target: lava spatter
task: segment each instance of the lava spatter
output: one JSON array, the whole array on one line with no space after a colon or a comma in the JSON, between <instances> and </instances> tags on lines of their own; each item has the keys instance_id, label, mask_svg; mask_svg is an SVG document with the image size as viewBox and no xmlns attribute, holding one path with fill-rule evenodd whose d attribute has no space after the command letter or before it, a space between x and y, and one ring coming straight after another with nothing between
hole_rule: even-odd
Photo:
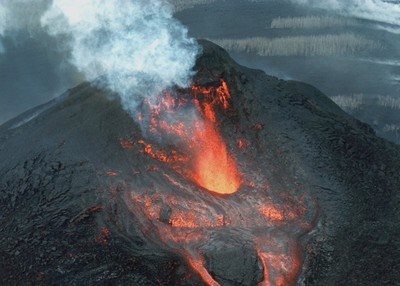
<instances>
[{"instance_id":1,"label":"lava spatter","mask_svg":"<svg viewBox=\"0 0 400 286\"><path fill-rule=\"evenodd\" d=\"M160 98L158 104L152 104L148 103L150 116L150 123L149 130L152 135L156 134L162 137L172 136L174 141L184 150L191 159L184 168L179 168L174 164L175 169L185 169L185 175L194 182L200 186L212 192L220 194L233 194L239 190L241 183L241 176L234 158L230 153L226 144L218 129L217 122L217 108L225 110L231 108L230 101L231 95L227 83L222 79L219 86L206 88L198 86L192 86L190 93L190 97L174 97L170 92L165 92ZM153 152L152 145L147 145L145 151L149 155L154 158L164 162L171 163L168 156L160 152ZM187 116L179 115L187 111L187 109L194 106L195 115L188 120Z\"/></svg>"},{"instance_id":2,"label":"lava spatter","mask_svg":"<svg viewBox=\"0 0 400 286\"><path fill-rule=\"evenodd\" d=\"M171 172L162 171L162 180L150 189L145 188L136 190L127 199L132 211L145 215L140 219L144 235L165 246L184 257L188 265L199 275L206 285L216 286L221 284L207 271L208 266L200 249L220 234L234 232L255 247L259 262L263 269L263 277L259 285L292 285L300 272L301 258L296 249L297 242L285 232L292 227L298 229L308 223L307 213L300 211L306 208L299 200L297 205L293 204L277 203L268 196L268 187L257 182L249 184L245 182L249 177L245 170L240 171L233 152L225 141L219 130L220 124L219 117L231 108L231 95L227 82L222 79L219 84L206 87L194 85L189 92L177 93L165 92L156 103L146 103L147 109L145 115L140 115L144 123L148 121L147 132L154 138L162 138L161 141L153 140L154 144L141 139L135 143L141 153L163 165L168 166ZM233 143L237 151L244 153L251 144L247 139L238 138ZM123 149L128 144L122 144ZM214 196L220 194L229 196Z\"/></svg>"}]
</instances>

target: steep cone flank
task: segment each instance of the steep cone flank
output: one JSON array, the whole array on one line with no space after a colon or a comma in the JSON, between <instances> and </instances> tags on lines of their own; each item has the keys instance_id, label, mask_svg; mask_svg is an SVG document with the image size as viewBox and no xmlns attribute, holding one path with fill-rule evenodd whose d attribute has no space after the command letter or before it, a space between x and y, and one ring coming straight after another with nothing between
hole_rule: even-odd
<instances>
[{"instance_id":1,"label":"steep cone flank","mask_svg":"<svg viewBox=\"0 0 400 286\"><path fill-rule=\"evenodd\" d=\"M62 284L187 285L293 285L301 281L308 285L395 285L400 278L398 264L400 255L396 242L400 232L399 191L400 148L375 136L370 127L350 117L319 91L306 84L282 81L236 64L225 51L210 42L200 41L203 46L203 55L198 59L192 88L171 90L172 99L186 98L192 102L190 113L179 104L173 109L176 114L193 114L185 117L184 123L194 123L201 118L201 124L182 125L176 117L151 117L151 113L135 114L144 121L141 127L111 94L87 84L80 85L54 101L30 111L0 126L0 285L32 284L39 285ZM163 105L175 106L167 99ZM143 104L144 111L151 110Z\"/></svg>"}]
</instances>

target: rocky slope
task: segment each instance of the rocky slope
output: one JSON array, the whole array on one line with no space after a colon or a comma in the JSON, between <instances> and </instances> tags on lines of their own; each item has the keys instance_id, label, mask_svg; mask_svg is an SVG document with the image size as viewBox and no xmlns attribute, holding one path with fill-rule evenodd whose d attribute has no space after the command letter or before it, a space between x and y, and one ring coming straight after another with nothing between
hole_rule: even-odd
<instances>
[{"instance_id":1,"label":"rocky slope","mask_svg":"<svg viewBox=\"0 0 400 286\"><path fill-rule=\"evenodd\" d=\"M164 243L161 236L155 236L168 212L160 214L159 221L143 221L140 207L128 203L126 196L141 189L151 190L162 189L171 194L208 204L211 209L219 208L227 214L243 212L243 218L231 218L239 227L211 229L209 233L211 238L195 248L205 256L205 267L214 280L223 285L256 285L266 277L266 268L255 246L243 234L254 236L262 232L261 243L276 242L270 250L301 263L300 269L279 280L279 270L271 269L274 283L317 285L395 285L399 279L400 247L397 237L400 233L399 195L400 191L400 147L377 137L371 128L348 115L323 94L311 86L297 82L284 81L238 65L219 46L201 40L204 50L196 65L195 82L204 86L223 79L229 84L232 97L232 110L218 114L220 130L244 175L268 186L263 190L247 186L231 197L219 197L201 190L174 172L169 166L146 155L137 142L143 138L139 127L111 94L85 83L69 91L60 98L26 113L0 126L0 232L0 284L71 285L89 284L144 285L203 285L204 279L186 257L179 252L179 247ZM269 222L258 229L249 226L246 209L239 205L258 193L283 210L285 221L281 223ZM237 143L239 138L248 142L243 150ZM299 251L294 257L289 250L294 247ZM281 241L288 241L279 249Z\"/></svg>"}]
</instances>

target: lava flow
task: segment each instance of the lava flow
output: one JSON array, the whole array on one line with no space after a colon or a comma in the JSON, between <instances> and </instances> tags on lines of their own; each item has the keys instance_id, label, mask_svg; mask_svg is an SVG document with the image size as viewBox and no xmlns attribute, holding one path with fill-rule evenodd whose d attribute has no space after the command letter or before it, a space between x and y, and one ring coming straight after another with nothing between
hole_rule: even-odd
<instances>
[{"instance_id":1,"label":"lava flow","mask_svg":"<svg viewBox=\"0 0 400 286\"><path fill-rule=\"evenodd\" d=\"M140 118L148 139L159 144L151 144L141 139L134 142L121 139L120 144L126 150L136 150L156 161L159 167L165 164L168 168L156 167L150 184L137 184L126 198L129 207L146 238L183 256L189 265L202 279L208 285L215 286L220 285L207 269L207 258L208 245L212 245L222 251L229 247L240 248L242 242L253 246L263 270L263 279L258 281L262 285L271 286L292 285L300 274L302 258L298 249L297 237L309 230L313 214L308 211L307 201L295 193L291 199L289 192L282 192L283 197L273 195L263 174L255 172L258 168L256 161L251 160L240 166L247 172L240 173L235 159L229 146L223 139L220 129L221 115L227 114L231 109L231 94L225 80L205 87L195 85L189 91L165 92L156 103L145 103ZM233 143L237 150L245 151L252 143L242 138L234 138ZM146 182L148 174L140 172L144 176L135 178L141 182ZM228 239L233 236L238 246L231 246ZM215 192L227 196L214 196ZM230 266L231 261L226 261L228 270ZM208 191L200 192L201 188ZM247 191L237 192L241 189Z\"/></svg>"},{"instance_id":2,"label":"lava flow","mask_svg":"<svg viewBox=\"0 0 400 286\"><path fill-rule=\"evenodd\" d=\"M228 86L225 81L221 80L220 86L204 88L197 86L193 86L191 90L191 98L177 98L168 93L165 93L158 104L154 105L149 104L151 116L150 123L150 132L154 134L159 134L164 138L169 135L173 141L177 141L181 148L186 151L188 157L191 158L188 166L174 166L176 170L181 169L184 174L200 186L212 192L223 194L232 194L238 191L241 183L241 178L235 160L230 154L227 146L218 130L217 121L217 108L224 110L231 108L229 101L231 97ZM151 145L146 145L147 150L146 153L161 161L172 163L176 161L172 158L151 152ZM195 108L193 116L188 120L186 112L191 103ZM184 161L180 159L180 164Z\"/></svg>"},{"instance_id":3,"label":"lava flow","mask_svg":"<svg viewBox=\"0 0 400 286\"><path fill-rule=\"evenodd\" d=\"M230 156L225 143L213 124L211 124L211 121L206 121L202 127L196 129L193 139L198 145L194 154L194 169L193 180L203 187L211 191L221 194L231 194L237 192L240 185L240 180L235 161Z\"/></svg>"}]
</instances>

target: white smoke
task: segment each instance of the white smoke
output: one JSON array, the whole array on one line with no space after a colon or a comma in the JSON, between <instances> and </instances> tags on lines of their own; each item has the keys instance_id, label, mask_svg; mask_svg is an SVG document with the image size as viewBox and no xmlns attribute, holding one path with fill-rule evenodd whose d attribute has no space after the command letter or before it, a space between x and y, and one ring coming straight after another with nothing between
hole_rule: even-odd
<instances>
[{"instance_id":1,"label":"white smoke","mask_svg":"<svg viewBox=\"0 0 400 286\"><path fill-rule=\"evenodd\" d=\"M152 98L173 85L186 86L189 82L199 49L195 41L187 36L187 29L172 17L172 8L165 0L53 0L52 4L42 18L42 25L47 28L51 35L64 35L70 38L69 46L71 53L71 62L92 81L102 76L101 82L120 95L125 108L132 112L142 97Z\"/></svg>"}]
</instances>

